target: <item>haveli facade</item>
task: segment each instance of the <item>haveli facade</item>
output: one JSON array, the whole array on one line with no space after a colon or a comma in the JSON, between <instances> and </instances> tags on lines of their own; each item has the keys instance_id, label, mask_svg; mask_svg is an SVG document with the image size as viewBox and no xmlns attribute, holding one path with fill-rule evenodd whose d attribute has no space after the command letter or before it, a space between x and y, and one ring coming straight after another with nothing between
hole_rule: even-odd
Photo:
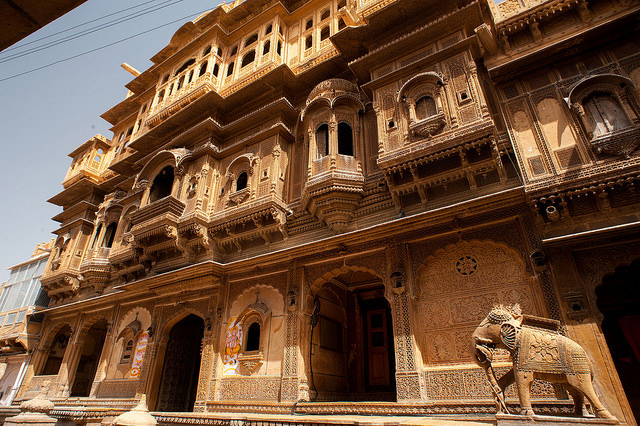
<instances>
[{"instance_id":1,"label":"haveli facade","mask_svg":"<svg viewBox=\"0 0 640 426\"><path fill-rule=\"evenodd\" d=\"M628 0L508 0L498 5L482 0L248 0L221 6L182 26L145 72L133 72L126 99L101 116L113 124L113 140L98 135L76 149L62 191L49 201L63 207L55 247L41 281L52 301L19 397L27 400L47 381L55 416L80 424L97 423L114 411L130 409L144 393L161 424L183 421L198 412L429 414L488 415L495 410L485 375L472 361L470 334L493 305L519 303L524 312L561 321L563 332L585 347L595 367L595 388L616 418L635 425L630 403L638 399L638 290L634 288L640 258L639 221L640 68L639 3ZM537 412L558 413L572 410L566 389L537 381L533 390Z\"/></svg>"}]
</instances>

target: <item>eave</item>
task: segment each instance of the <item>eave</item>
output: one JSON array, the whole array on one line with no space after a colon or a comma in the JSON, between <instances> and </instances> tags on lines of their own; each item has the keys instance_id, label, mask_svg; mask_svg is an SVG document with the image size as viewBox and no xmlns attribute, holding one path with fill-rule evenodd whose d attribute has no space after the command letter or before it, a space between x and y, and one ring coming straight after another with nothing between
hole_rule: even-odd
<instances>
[{"instance_id":1,"label":"eave","mask_svg":"<svg viewBox=\"0 0 640 426\"><path fill-rule=\"evenodd\" d=\"M74 183L70 186L48 200L48 202L62 207L74 204L84 198L89 194L98 189L98 184L84 177L83 178Z\"/></svg>"},{"instance_id":2,"label":"eave","mask_svg":"<svg viewBox=\"0 0 640 426\"><path fill-rule=\"evenodd\" d=\"M62 223L67 220L82 213L89 211L94 212L98 210L97 206L85 200L82 200L66 208L60 213L53 217L52 220Z\"/></svg>"}]
</instances>

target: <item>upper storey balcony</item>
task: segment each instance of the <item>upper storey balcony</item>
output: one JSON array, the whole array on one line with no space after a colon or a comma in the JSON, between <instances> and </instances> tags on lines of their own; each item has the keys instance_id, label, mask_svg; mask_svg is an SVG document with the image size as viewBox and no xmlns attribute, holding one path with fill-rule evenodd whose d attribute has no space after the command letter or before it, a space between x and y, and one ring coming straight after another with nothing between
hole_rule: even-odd
<instances>
[{"instance_id":1,"label":"upper storey balcony","mask_svg":"<svg viewBox=\"0 0 640 426\"><path fill-rule=\"evenodd\" d=\"M219 67L215 60L217 55L210 52L197 61L193 58L187 60L179 69L174 72L171 78L168 74L164 76L162 82L157 89L157 93L145 124L151 129L179 110L217 87Z\"/></svg>"},{"instance_id":2,"label":"upper storey balcony","mask_svg":"<svg viewBox=\"0 0 640 426\"><path fill-rule=\"evenodd\" d=\"M107 155L110 147L108 139L101 135L96 135L69 154L73 161L62 183L63 187L66 189L84 178L98 184L105 180L104 174L107 169L108 163Z\"/></svg>"}]
</instances>

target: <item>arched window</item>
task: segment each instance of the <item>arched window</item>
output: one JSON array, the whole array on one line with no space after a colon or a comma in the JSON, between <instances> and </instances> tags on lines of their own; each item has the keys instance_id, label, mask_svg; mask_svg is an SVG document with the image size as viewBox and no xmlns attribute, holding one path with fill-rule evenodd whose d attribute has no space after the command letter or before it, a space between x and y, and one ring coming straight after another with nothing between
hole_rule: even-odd
<instances>
[{"instance_id":1,"label":"arched window","mask_svg":"<svg viewBox=\"0 0 640 426\"><path fill-rule=\"evenodd\" d=\"M278 55L281 55L282 45L280 40L278 40L277 45L277 49L276 51Z\"/></svg>"},{"instance_id":2,"label":"arched window","mask_svg":"<svg viewBox=\"0 0 640 426\"><path fill-rule=\"evenodd\" d=\"M246 341L245 352L256 351L260 350L260 325L258 322L254 322L248 328Z\"/></svg>"},{"instance_id":3,"label":"arched window","mask_svg":"<svg viewBox=\"0 0 640 426\"><path fill-rule=\"evenodd\" d=\"M330 10L328 9L322 12L320 20L323 21L328 18L329 18L330 14Z\"/></svg>"},{"instance_id":4,"label":"arched window","mask_svg":"<svg viewBox=\"0 0 640 426\"><path fill-rule=\"evenodd\" d=\"M169 78L169 74L165 74L162 79L162 84L166 83L167 82Z\"/></svg>"},{"instance_id":5,"label":"arched window","mask_svg":"<svg viewBox=\"0 0 640 426\"><path fill-rule=\"evenodd\" d=\"M429 96L423 96L417 101L415 106L416 118L420 120L436 115L437 111L435 102L433 98Z\"/></svg>"},{"instance_id":6,"label":"arched window","mask_svg":"<svg viewBox=\"0 0 640 426\"><path fill-rule=\"evenodd\" d=\"M207 69L208 61L205 61L200 67L199 72L199 76L201 76L205 74Z\"/></svg>"},{"instance_id":7,"label":"arched window","mask_svg":"<svg viewBox=\"0 0 640 426\"><path fill-rule=\"evenodd\" d=\"M305 29L306 30L310 29L313 25L313 19L310 19L306 22Z\"/></svg>"},{"instance_id":8,"label":"arched window","mask_svg":"<svg viewBox=\"0 0 640 426\"><path fill-rule=\"evenodd\" d=\"M163 101L165 95L165 91L164 89L159 93L157 103L159 103Z\"/></svg>"},{"instance_id":9,"label":"arched window","mask_svg":"<svg viewBox=\"0 0 640 426\"><path fill-rule=\"evenodd\" d=\"M599 136L623 129L632 125L616 98L607 93L600 92L596 92L587 97L583 102L583 107L586 113L591 119L593 123L593 133L595 137Z\"/></svg>"},{"instance_id":10,"label":"arched window","mask_svg":"<svg viewBox=\"0 0 640 426\"><path fill-rule=\"evenodd\" d=\"M310 49L313 45L313 37L314 36L310 35L306 38L305 45L305 49Z\"/></svg>"},{"instance_id":11,"label":"arched window","mask_svg":"<svg viewBox=\"0 0 640 426\"><path fill-rule=\"evenodd\" d=\"M268 53L270 50L270 42L269 40L265 42L263 46L263 50L262 54L264 55Z\"/></svg>"},{"instance_id":12,"label":"arched window","mask_svg":"<svg viewBox=\"0 0 640 426\"><path fill-rule=\"evenodd\" d=\"M222 57L222 53L223 54L222 48L218 47L217 52L217 54L216 52L217 56Z\"/></svg>"},{"instance_id":13,"label":"arched window","mask_svg":"<svg viewBox=\"0 0 640 426\"><path fill-rule=\"evenodd\" d=\"M246 47L254 43L258 40L258 34L256 33L254 33L245 40L245 47Z\"/></svg>"},{"instance_id":14,"label":"arched window","mask_svg":"<svg viewBox=\"0 0 640 426\"><path fill-rule=\"evenodd\" d=\"M54 375L58 373L70 338L71 330L69 326L65 325L55 336L49 348L49 353L43 369L40 373L42 375Z\"/></svg>"},{"instance_id":15,"label":"arched window","mask_svg":"<svg viewBox=\"0 0 640 426\"><path fill-rule=\"evenodd\" d=\"M184 82L185 77L183 74L178 81L176 88L176 91L180 90Z\"/></svg>"},{"instance_id":16,"label":"arched window","mask_svg":"<svg viewBox=\"0 0 640 426\"><path fill-rule=\"evenodd\" d=\"M99 224L93 239L90 249L93 249L95 246L96 242L98 238L102 228L102 224Z\"/></svg>"},{"instance_id":17,"label":"arched window","mask_svg":"<svg viewBox=\"0 0 640 426\"><path fill-rule=\"evenodd\" d=\"M351 126L345 122L340 122L338 125L338 154L350 156L353 156L353 134Z\"/></svg>"},{"instance_id":18,"label":"arched window","mask_svg":"<svg viewBox=\"0 0 640 426\"><path fill-rule=\"evenodd\" d=\"M217 64L214 64L213 70L212 72L215 77L217 77L219 72L219 64L215 63Z\"/></svg>"},{"instance_id":19,"label":"arched window","mask_svg":"<svg viewBox=\"0 0 640 426\"><path fill-rule=\"evenodd\" d=\"M338 22L338 30L342 30L342 29L346 28L346 24L344 20L341 17Z\"/></svg>"},{"instance_id":20,"label":"arched window","mask_svg":"<svg viewBox=\"0 0 640 426\"><path fill-rule=\"evenodd\" d=\"M249 52L243 57L241 65L241 68L246 66L253 62L254 62L256 53L255 54L255 50L253 50Z\"/></svg>"},{"instance_id":21,"label":"arched window","mask_svg":"<svg viewBox=\"0 0 640 426\"><path fill-rule=\"evenodd\" d=\"M192 58L187 61L176 71L174 75L177 75L185 70L190 66L195 63L195 59L193 58Z\"/></svg>"},{"instance_id":22,"label":"arched window","mask_svg":"<svg viewBox=\"0 0 640 426\"><path fill-rule=\"evenodd\" d=\"M321 41L325 40L325 39L329 38L330 34L330 28L329 26L325 26L321 31L321 38L320 36Z\"/></svg>"},{"instance_id":23,"label":"arched window","mask_svg":"<svg viewBox=\"0 0 640 426\"><path fill-rule=\"evenodd\" d=\"M161 170L155 178L151 187L150 191L149 202L153 202L170 195L173 183L174 177L174 170L171 166L167 166Z\"/></svg>"},{"instance_id":24,"label":"arched window","mask_svg":"<svg viewBox=\"0 0 640 426\"><path fill-rule=\"evenodd\" d=\"M338 9L342 9L342 8L346 7L346 0L340 0L338 4Z\"/></svg>"},{"instance_id":25,"label":"arched window","mask_svg":"<svg viewBox=\"0 0 640 426\"><path fill-rule=\"evenodd\" d=\"M267 35L271 33L272 31L272 24L269 24L266 29L265 31L265 35Z\"/></svg>"},{"instance_id":26,"label":"arched window","mask_svg":"<svg viewBox=\"0 0 640 426\"><path fill-rule=\"evenodd\" d=\"M328 124L324 123L317 128L316 133L316 138L317 156L320 158L329 155L329 131Z\"/></svg>"},{"instance_id":27,"label":"arched window","mask_svg":"<svg viewBox=\"0 0 640 426\"><path fill-rule=\"evenodd\" d=\"M203 57L204 56L208 55L211 51L212 48L210 44L209 46L206 47L203 53Z\"/></svg>"},{"instance_id":28,"label":"arched window","mask_svg":"<svg viewBox=\"0 0 640 426\"><path fill-rule=\"evenodd\" d=\"M230 52L230 57L232 57L236 55L237 51L237 46L234 46L232 49L231 54Z\"/></svg>"},{"instance_id":29,"label":"arched window","mask_svg":"<svg viewBox=\"0 0 640 426\"><path fill-rule=\"evenodd\" d=\"M186 83L189 84L192 80L194 74L194 70L191 70L189 74L188 75Z\"/></svg>"},{"instance_id":30,"label":"arched window","mask_svg":"<svg viewBox=\"0 0 640 426\"><path fill-rule=\"evenodd\" d=\"M229 76L233 74L234 64L234 62L232 62L228 65L227 74L225 75Z\"/></svg>"},{"instance_id":31,"label":"arched window","mask_svg":"<svg viewBox=\"0 0 640 426\"><path fill-rule=\"evenodd\" d=\"M133 340L128 340L126 343L124 350L123 350L120 362L123 363L127 363L131 361L133 350Z\"/></svg>"},{"instance_id":32,"label":"arched window","mask_svg":"<svg viewBox=\"0 0 640 426\"><path fill-rule=\"evenodd\" d=\"M236 191L244 190L247 186L248 180L248 176L246 172L242 172L238 177L236 183Z\"/></svg>"},{"instance_id":33,"label":"arched window","mask_svg":"<svg viewBox=\"0 0 640 426\"><path fill-rule=\"evenodd\" d=\"M105 234L102 243L103 246L107 248L111 248L113 244L116 231L117 227L117 222L111 222L107 227L105 231Z\"/></svg>"}]
</instances>

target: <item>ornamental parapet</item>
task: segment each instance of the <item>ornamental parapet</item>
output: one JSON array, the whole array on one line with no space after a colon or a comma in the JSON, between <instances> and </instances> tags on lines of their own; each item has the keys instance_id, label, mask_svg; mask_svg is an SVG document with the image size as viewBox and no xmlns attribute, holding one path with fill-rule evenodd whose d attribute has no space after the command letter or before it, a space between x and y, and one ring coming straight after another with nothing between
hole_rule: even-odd
<instances>
[{"instance_id":1,"label":"ornamental parapet","mask_svg":"<svg viewBox=\"0 0 640 426\"><path fill-rule=\"evenodd\" d=\"M89 284L99 295L103 292L108 282L110 275L110 266L109 256L111 249L106 247L102 247L89 251L80 266L80 272L86 283Z\"/></svg>"},{"instance_id":2,"label":"ornamental parapet","mask_svg":"<svg viewBox=\"0 0 640 426\"><path fill-rule=\"evenodd\" d=\"M213 216L208 231L222 253L227 253L235 248L240 252L255 241L266 244L288 238L286 223L290 211L284 202L272 193L249 202L244 203Z\"/></svg>"}]
</instances>

